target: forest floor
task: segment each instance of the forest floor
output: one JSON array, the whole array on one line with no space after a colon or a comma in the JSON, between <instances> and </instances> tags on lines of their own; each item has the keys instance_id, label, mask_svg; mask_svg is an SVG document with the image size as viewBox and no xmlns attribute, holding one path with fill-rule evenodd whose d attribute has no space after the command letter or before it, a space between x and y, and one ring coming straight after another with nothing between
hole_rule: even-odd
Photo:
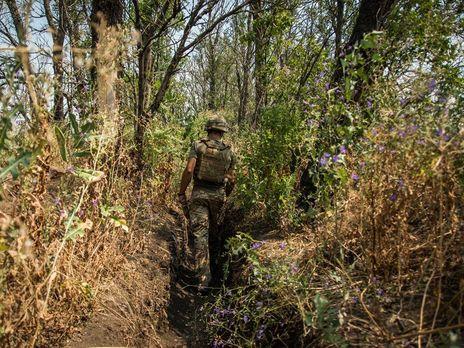
<instances>
[{"instance_id":1,"label":"forest floor","mask_svg":"<svg viewBox=\"0 0 464 348\"><path fill-rule=\"evenodd\" d=\"M92 317L79 328L64 345L69 348L86 347L164 347L168 348L185 347L197 347L200 339L195 326L199 322L195 317L201 300L185 288L179 281L175 273L178 257L177 257L185 226L185 221L176 210L152 212L155 217L146 221L151 227L148 232L148 241L144 246L141 253L127 258L127 264L114 278L113 284L100 296ZM154 308L149 296L164 296L162 306L155 309L158 313L150 315L143 311L136 311L140 304L136 302L143 298L146 306ZM145 287L144 280L154 288L153 294L140 296L138 286ZM153 326L153 316L157 316L158 323ZM160 299L154 298L154 302ZM129 276L132 280L128 281Z\"/></svg>"}]
</instances>

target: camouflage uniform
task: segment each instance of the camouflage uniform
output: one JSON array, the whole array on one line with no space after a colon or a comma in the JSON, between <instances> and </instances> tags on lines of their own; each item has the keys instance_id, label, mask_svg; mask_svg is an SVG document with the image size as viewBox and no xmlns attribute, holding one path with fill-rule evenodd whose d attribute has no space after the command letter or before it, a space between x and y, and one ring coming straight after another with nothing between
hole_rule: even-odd
<instances>
[{"instance_id":1,"label":"camouflage uniform","mask_svg":"<svg viewBox=\"0 0 464 348\"><path fill-rule=\"evenodd\" d=\"M203 139L193 143L189 154L189 158L196 158L197 162L193 176L194 184L189 206L190 220L190 225L188 239L188 261L190 268L194 273L199 286L208 286L211 280L211 271L219 266L216 264L223 241L218 229L220 216L225 200L224 174L233 171L235 164L235 157L229 146L220 141L214 140ZM211 149L217 149L210 151L222 154L217 158L209 161L204 154ZM208 171L213 173L212 177L208 175Z\"/></svg>"}]
</instances>

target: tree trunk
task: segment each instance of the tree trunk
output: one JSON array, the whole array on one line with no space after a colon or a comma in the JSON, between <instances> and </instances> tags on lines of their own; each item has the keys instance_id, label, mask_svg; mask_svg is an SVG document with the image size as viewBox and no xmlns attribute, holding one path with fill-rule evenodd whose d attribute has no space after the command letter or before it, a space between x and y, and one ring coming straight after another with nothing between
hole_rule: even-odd
<instances>
[{"instance_id":1,"label":"tree trunk","mask_svg":"<svg viewBox=\"0 0 464 348\"><path fill-rule=\"evenodd\" d=\"M263 0L254 0L250 2L253 18L253 23L252 28L254 36L254 50L255 48L254 61L255 66L254 68L255 90L255 107L252 124L253 128L257 127L261 113L265 103L266 91L266 74L265 70L266 56L265 49L266 51L265 42L265 28L260 21L263 9Z\"/></svg>"},{"instance_id":2,"label":"tree trunk","mask_svg":"<svg viewBox=\"0 0 464 348\"><path fill-rule=\"evenodd\" d=\"M109 27L114 26L122 24L123 20L124 3L123 0L92 0L91 26L91 30L92 50L95 50L99 41L98 27L102 24L102 19ZM93 85L95 86L97 77L96 64L93 64L91 70L91 80Z\"/></svg>"},{"instance_id":3,"label":"tree trunk","mask_svg":"<svg viewBox=\"0 0 464 348\"><path fill-rule=\"evenodd\" d=\"M396 0L362 0L360 4L358 15L350 37L345 46L345 53L347 54L351 53L355 46L357 44L362 40L365 35L375 30L381 30L384 26L387 18ZM339 83L342 79L343 75L343 71L341 63L341 57L338 57L336 68L334 72L333 79L334 84Z\"/></svg>"},{"instance_id":4,"label":"tree trunk","mask_svg":"<svg viewBox=\"0 0 464 348\"><path fill-rule=\"evenodd\" d=\"M344 17L344 12L345 0L337 0L336 25L335 23L335 51L334 53L335 59L339 59L341 51L341 47L342 33Z\"/></svg>"},{"instance_id":5,"label":"tree trunk","mask_svg":"<svg viewBox=\"0 0 464 348\"><path fill-rule=\"evenodd\" d=\"M15 0L7 0L6 2L14 25L18 41L16 49L16 54L19 59L25 79L26 86L31 104L32 113L35 117L37 131L41 133L46 132L49 138L48 129L48 123L43 108L43 102L42 97L35 88L33 81L34 72L31 65L28 47L27 48L26 33L26 29L22 18Z\"/></svg>"},{"instance_id":6,"label":"tree trunk","mask_svg":"<svg viewBox=\"0 0 464 348\"><path fill-rule=\"evenodd\" d=\"M237 67L237 80L239 92L239 98L238 121L239 124L243 123L248 117L249 86L250 80L250 68L252 60L252 41L247 39L247 44L245 49L245 53L240 63L241 75L239 70L238 72L239 67ZM247 32L250 32L252 29L252 16L248 14L247 19ZM242 77L240 80L240 75Z\"/></svg>"},{"instance_id":7,"label":"tree trunk","mask_svg":"<svg viewBox=\"0 0 464 348\"><path fill-rule=\"evenodd\" d=\"M55 81L54 94L54 121L60 121L64 119L64 104L63 81L63 46L65 37L64 16L65 9L64 4L64 0L58 0L57 8L58 12L57 15L58 17L56 22L53 16L50 4L50 0L44 0L44 8L48 24L52 32L53 47L52 54L52 58Z\"/></svg>"},{"instance_id":8,"label":"tree trunk","mask_svg":"<svg viewBox=\"0 0 464 348\"><path fill-rule=\"evenodd\" d=\"M354 46L360 42L365 35L375 30L379 30L384 27L386 19L396 0L361 0L358 15L350 37L344 48L346 55L353 51ZM317 191L317 187L313 180L310 170L313 164L310 160L303 172L299 183L300 193L300 198L298 204L301 208L308 209L314 202L314 195ZM342 57L339 55L337 59L337 63L332 82L335 84L341 83L343 78L343 72L341 64ZM356 87L355 100L361 95L362 84L358 84Z\"/></svg>"}]
</instances>

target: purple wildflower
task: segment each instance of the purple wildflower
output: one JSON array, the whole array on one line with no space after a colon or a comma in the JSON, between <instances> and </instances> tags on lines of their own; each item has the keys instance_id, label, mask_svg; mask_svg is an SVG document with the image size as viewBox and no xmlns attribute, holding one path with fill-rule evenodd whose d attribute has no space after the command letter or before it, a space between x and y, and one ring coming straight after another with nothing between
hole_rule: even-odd
<instances>
[{"instance_id":1,"label":"purple wildflower","mask_svg":"<svg viewBox=\"0 0 464 348\"><path fill-rule=\"evenodd\" d=\"M319 165L322 167L324 167L327 163L327 161L328 163L327 158L323 157L321 157L319 161Z\"/></svg>"},{"instance_id":2,"label":"purple wildflower","mask_svg":"<svg viewBox=\"0 0 464 348\"><path fill-rule=\"evenodd\" d=\"M444 133L443 129L439 129L441 128L435 130L435 135L439 137L441 137Z\"/></svg>"},{"instance_id":3,"label":"purple wildflower","mask_svg":"<svg viewBox=\"0 0 464 348\"><path fill-rule=\"evenodd\" d=\"M371 99L367 99L366 105L367 103L367 108L370 109L372 108L373 104Z\"/></svg>"},{"instance_id":4,"label":"purple wildflower","mask_svg":"<svg viewBox=\"0 0 464 348\"><path fill-rule=\"evenodd\" d=\"M402 138L404 138L406 136L406 132L403 130L399 130L398 132L398 136Z\"/></svg>"},{"instance_id":5,"label":"purple wildflower","mask_svg":"<svg viewBox=\"0 0 464 348\"><path fill-rule=\"evenodd\" d=\"M358 297L354 296L353 295L352 300L353 304L357 304L359 302Z\"/></svg>"},{"instance_id":6,"label":"purple wildflower","mask_svg":"<svg viewBox=\"0 0 464 348\"><path fill-rule=\"evenodd\" d=\"M347 149L346 149L345 145L341 145L340 148L340 152L341 154L345 154L347 153Z\"/></svg>"},{"instance_id":7,"label":"purple wildflower","mask_svg":"<svg viewBox=\"0 0 464 348\"><path fill-rule=\"evenodd\" d=\"M363 161L362 160L359 164L359 166L361 169L365 167L366 163Z\"/></svg>"},{"instance_id":8,"label":"purple wildflower","mask_svg":"<svg viewBox=\"0 0 464 348\"><path fill-rule=\"evenodd\" d=\"M257 309L261 309L263 307L263 303L264 302L260 301L256 303L256 307Z\"/></svg>"},{"instance_id":9,"label":"purple wildflower","mask_svg":"<svg viewBox=\"0 0 464 348\"><path fill-rule=\"evenodd\" d=\"M397 200L398 196L397 193L392 193L389 198L389 200L393 202Z\"/></svg>"},{"instance_id":10,"label":"purple wildflower","mask_svg":"<svg viewBox=\"0 0 464 348\"><path fill-rule=\"evenodd\" d=\"M212 347L215 348L217 348L224 347L224 343L223 341L219 339L215 339L212 343Z\"/></svg>"},{"instance_id":11,"label":"purple wildflower","mask_svg":"<svg viewBox=\"0 0 464 348\"><path fill-rule=\"evenodd\" d=\"M429 92L433 92L436 88L437 83L435 79L432 78L429 82L428 87Z\"/></svg>"},{"instance_id":12,"label":"purple wildflower","mask_svg":"<svg viewBox=\"0 0 464 348\"><path fill-rule=\"evenodd\" d=\"M399 188L403 188L404 186L404 180L400 178L398 181L398 186Z\"/></svg>"},{"instance_id":13,"label":"purple wildflower","mask_svg":"<svg viewBox=\"0 0 464 348\"><path fill-rule=\"evenodd\" d=\"M378 289L377 291L377 295L380 296L384 296L385 294L384 290L382 289Z\"/></svg>"},{"instance_id":14,"label":"purple wildflower","mask_svg":"<svg viewBox=\"0 0 464 348\"><path fill-rule=\"evenodd\" d=\"M259 341L260 340L264 338L264 334L266 327L265 325L261 325L257 333L256 337Z\"/></svg>"},{"instance_id":15,"label":"purple wildflower","mask_svg":"<svg viewBox=\"0 0 464 348\"><path fill-rule=\"evenodd\" d=\"M98 202L99 202L98 198L93 198L91 202L94 207L97 207L98 206Z\"/></svg>"},{"instance_id":16,"label":"purple wildflower","mask_svg":"<svg viewBox=\"0 0 464 348\"><path fill-rule=\"evenodd\" d=\"M413 125L409 127L409 131L412 133L415 133L418 129L419 127L417 125Z\"/></svg>"},{"instance_id":17,"label":"purple wildflower","mask_svg":"<svg viewBox=\"0 0 464 348\"><path fill-rule=\"evenodd\" d=\"M326 152L325 152L323 156L328 159L332 156L328 153Z\"/></svg>"},{"instance_id":18,"label":"purple wildflower","mask_svg":"<svg viewBox=\"0 0 464 348\"><path fill-rule=\"evenodd\" d=\"M328 91L330 88L330 83L326 83L325 85L325 89Z\"/></svg>"},{"instance_id":19,"label":"purple wildflower","mask_svg":"<svg viewBox=\"0 0 464 348\"><path fill-rule=\"evenodd\" d=\"M286 243L285 242L281 242L279 245L280 250L284 250L286 247Z\"/></svg>"},{"instance_id":20,"label":"purple wildflower","mask_svg":"<svg viewBox=\"0 0 464 348\"><path fill-rule=\"evenodd\" d=\"M335 155L333 158L333 162L336 163L338 162L340 158L339 159L339 155Z\"/></svg>"},{"instance_id":21,"label":"purple wildflower","mask_svg":"<svg viewBox=\"0 0 464 348\"><path fill-rule=\"evenodd\" d=\"M272 279L272 275L270 274L266 274L265 279L269 280Z\"/></svg>"},{"instance_id":22,"label":"purple wildflower","mask_svg":"<svg viewBox=\"0 0 464 348\"><path fill-rule=\"evenodd\" d=\"M355 181L355 182L359 180L359 177L357 173L352 173L351 175L351 179Z\"/></svg>"},{"instance_id":23,"label":"purple wildflower","mask_svg":"<svg viewBox=\"0 0 464 348\"><path fill-rule=\"evenodd\" d=\"M297 273L299 269L297 265L293 264L291 266L291 272L292 274L296 274Z\"/></svg>"},{"instance_id":24,"label":"purple wildflower","mask_svg":"<svg viewBox=\"0 0 464 348\"><path fill-rule=\"evenodd\" d=\"M380 152L384 152L385 150L385 146L380 144L378 145L377 146L377 150Z\"/></svg>"},{"instance_id":25,"label":"purple wildflower","mask_svg":"<svg viewBox=\"0 0 464 348\"><path fill-rule=\"evenodd\" d=\"M259 242L261 241L257 242L254 242L251 246L252 249L255 250L259 248L263 245L263 242Z\"/></svg>"},{"instance_id":26,"label":"purple wildflower","mask_svg":"<svg viewBox=\"0 0 464 348\"><path fill-rule=\"evenodd\" d=\"M249 316L248 315L244 315L243 318L243 320L245 324L249 322L250 320Z\"/></svg>"},{"instance_id":27,"label":"purple wildflower","mask_svg":"<svg viewBox=\"0 0 464 348\"><path fill-rule=\"evenodd\" d=\"M441 96L438 98L438 102L442 104L445 104L447 102L447 98L443 96Z\"/></svg>"},{"instance_id":28,"label":"purple wildflower","mask_svg":"<svg viewBox=\"0 0 464 348\"><path fill-rule=\"evenodd\" d=\"M406 98L401 98L400 101L400 106L402 107L406 105L408 101L408 99Z\"/></svg>"}]
</instances>

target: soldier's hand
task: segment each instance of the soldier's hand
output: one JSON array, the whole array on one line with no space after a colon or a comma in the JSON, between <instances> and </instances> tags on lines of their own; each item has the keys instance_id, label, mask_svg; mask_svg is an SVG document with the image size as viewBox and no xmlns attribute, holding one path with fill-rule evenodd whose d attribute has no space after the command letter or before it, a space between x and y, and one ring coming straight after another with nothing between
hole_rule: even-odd
<instances>
[{"instance_id":1,"label":"soldier's hand","mask_svg":"<svg viewBox=\"0 0 464 348\"><path fill-rule=\"evenodd\" d=\"M187 204L187 198L184 192L184 194L179 193L178 196L178 202L183 206Z\"/></svg>"},{"instance_id":2,"label":"soldier's hand","mask_svg":"<svg viewBox=\"0 0 464 348\"><path fill-rule=\"evenodd\" d=\"M178 202L179 202L181 206L185 216L188 217L188 203L187 198L184 192L184 194L179 193L178 196Z\"/></svg>"}]
</instances>

